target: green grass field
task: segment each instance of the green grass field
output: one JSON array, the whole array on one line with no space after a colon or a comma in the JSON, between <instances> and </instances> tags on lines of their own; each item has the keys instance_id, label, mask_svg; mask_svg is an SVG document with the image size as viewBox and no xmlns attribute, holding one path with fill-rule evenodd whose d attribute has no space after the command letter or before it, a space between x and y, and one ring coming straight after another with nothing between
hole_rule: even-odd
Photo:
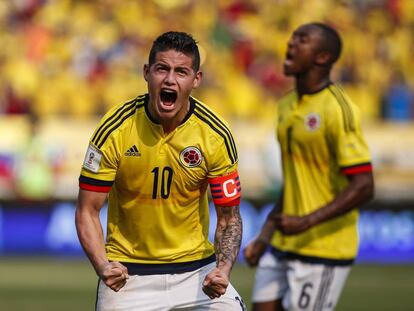
<instances>
[{"instance_id":1,"label":"green grass field","mask_svg":"<svg viewBox=\"0 0 414 311\"><path fill-rule=\"evenodd\" d=\"M74 311L93 310L94 308L97 279L88 262L45 258L0 258L0 310L15 311L67 311ZM336 311L368 311L372 310L379 311L397 311L414 310L414 265L408 266L386 266L356 265L352 271ZM244 298L248 306L250 306L250 293L254 274L254 270L250 269L243 265L237 265L232 274L232 282Z\"/></svg>"}]
</instances>

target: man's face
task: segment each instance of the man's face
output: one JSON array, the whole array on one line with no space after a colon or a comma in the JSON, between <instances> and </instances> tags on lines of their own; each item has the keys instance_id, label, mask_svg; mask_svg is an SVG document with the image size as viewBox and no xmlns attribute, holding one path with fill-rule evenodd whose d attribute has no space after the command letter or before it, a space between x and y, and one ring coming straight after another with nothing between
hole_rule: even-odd
<instances>
[{"instance_id":1,"label":"man's face","mask_svg":"<svg viewBox=\"0 0 414 311\"><path fill-rule=\"evenodd\" d=\"M304 25L295 30L288 42L286 57L284 63L284 73L288 76L299 76L308 72L311 68L315 66L318 59L318 53L320 52L322 39L321 31L318 27L310 25Z\"/></svg>"},{"instance_id":2,"label":"man's face","mask_svg":"<svg viewBox=\"0 0 414 311\"><path fill-rule=\"evenodd\" d=\"M144 77L148 85L148 90L150 97L150 111L157 120L161 122L165 121L169 122L175 119L184 118L189 108L189 97L193 88L197 88L201 82L202 72L194 72L192 58L180 52L173 50L156 53L155 61L151 66L147 65L144 66Z\"/></svg>"}]
</instances>

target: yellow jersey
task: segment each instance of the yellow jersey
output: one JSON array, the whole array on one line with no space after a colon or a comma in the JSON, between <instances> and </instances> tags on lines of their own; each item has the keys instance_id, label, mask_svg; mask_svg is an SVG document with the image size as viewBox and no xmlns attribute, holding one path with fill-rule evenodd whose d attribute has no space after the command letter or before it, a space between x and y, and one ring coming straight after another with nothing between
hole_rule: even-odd
<instances>
[{"instance_id":1,"label":"yellow jersey","mask_svg":"<svg viewBox=\"0 0 414 311\"><path fill-rule=\"evenodd\" d=\"M131 101L113 108L103 118L92 136L85 158L79 182L82 189L94 191L109 192L106 250L109 260L133 263L154 264L182 263L200 260L214 256L214 247L208 239L209 226L208 189L208 180L236 172L238 157L232 134L226 122L198 100L190 97L190 110L181 124L172 132L165 136L162 126L153 120L148 111L149 95L145 94Z\"/></svg>"},{"instance_id":2,"label":"yellow jersey","mask_svg":"<svg viewBox=\"0 0 414 311\"><path fill-rule=\"evenodd\" d=\"M348 184L346 175L369 171L371 170L371 160L369 151L361 131L359 110L337 85L332 84L327 87L313 94L305 94L300 99L295 91L289 93L278 103L278 117L277 136L281 147L284 181L282 213L286 214L302 216L310 213L332 201ZM278 250L300 258L307 256L313 258L329 259L346 262L351 261L356 256L358 244L357 222L358 218L358 210L354 208L351 212L320 224L298 235L284 235L277 230L272 239L272 245Z\"/></svg>"}]
</instances>

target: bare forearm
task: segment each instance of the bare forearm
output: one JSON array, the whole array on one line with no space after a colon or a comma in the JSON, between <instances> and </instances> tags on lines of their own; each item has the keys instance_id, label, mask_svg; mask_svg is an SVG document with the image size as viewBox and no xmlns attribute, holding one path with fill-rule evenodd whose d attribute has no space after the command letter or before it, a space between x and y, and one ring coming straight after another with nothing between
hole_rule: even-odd
<instances>
[{"instance_id":1,"label":"bare forearm","mask_svg":"<svg viewBox=\"0 0 414 311\"><path fill-rule=\"evenodd\" d=\"M268 217L266 221L262 227L260 232L256 239L257 242L261 242L266 244L270 243L270 241L276 229L276 227L275 222L272 220L273 219Z\"/></svg>"},{"instance_id":2,"label":"bare forearm","mask_svg":"<svg viewBox=\"0 0 414 311\"><path fill-rule=\"evenodd\" d=\"M85 252L93 266L99 276L99 269L103 266L109 262L106 256L104 244L104 239L101 225L99 219L99 214L93 215L78 209L76 213L76 226L79 240Z\"/></svg>"},{"instance_id":3,"label":"bare forearm","mask_svg":"<svg viewBox=\"0 0 414 311\"><path fill-rule=\"evenodd\" d=\"M229 275L233 265L237 258L240 248L242 237L242 221L238 206L234 207L217 207L218 213L218 218L215 239L215 250L217 258L217 266Z\"/></svg>"},{"instance_id":4,"label":"bare forearm","mask_svg":"<svg viewBox=\"0 0 414 311\"><path fill-rule=\"evenodd\" d=\"M257 238L256 237L256 241L261 242L268 244L273 236L274 232L277 228L275 221L275 217L281 212L283 204L283 195L281 195L277 201L273 208L268 215L265 222L262 227L260 232Z\"/></svg>"},{"instance_id":5,"label":"bare forearm","mask_svg":"<svg viewBox=\"0 0 414 311\"><path fill-rule=\"evenodd\" d=\"M335 198L332 202L310 214L307 216L310 227L342 215L348 212L358 206L372 199L374 192L374 186L371 172L362 176L354 177L349 186Z\"/></svg>"}]
</instances>

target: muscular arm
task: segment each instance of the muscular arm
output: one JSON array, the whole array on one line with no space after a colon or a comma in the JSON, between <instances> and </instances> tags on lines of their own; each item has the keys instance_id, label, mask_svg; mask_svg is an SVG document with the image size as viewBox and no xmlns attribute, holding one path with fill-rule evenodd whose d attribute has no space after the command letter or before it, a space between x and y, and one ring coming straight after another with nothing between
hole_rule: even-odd
<instances>
[{"instance_id":1,"label":"muscular arm","mask_svg":"<svg viewBox=\"0 0 414 311\"><path fill-rule=\"evenodd\" d=\"M106 193L93 192L80 189L79 193L75 219L78 237L83 248L98 275L101 267L108 263L105 251L104 242L104 237L100 220L99 213L104 204L106 197Z\"/></svg>"},{"instance_id":2,"label":"muscular arm","mask_svg":"<svg viewBox=\"0 0 414 311\"><path fill-rule=\"evenodd\" d=\"M239 253L242 237L242 221L239 210L239 206L235 206L225 207L216 205L217 219L217 225L215 235L215 251L217 258L217 267L207 275L203 283L203 290L211 299L219 297L225 293L229 282L230 273Z\"/></svg>"},{"instance_id":3,"label":"muscular arm","mask_svg":"<svg viewBox=\"0 0 414 311\"><path fill-rule=\"evenodd\" d=\"M278 214L274 215L273 219L277 228L285 234L297 234L305 231L321 223L342 215L348 212L354 208L372 199L374 194L374 184L372 172L368 172L348 176L349 180L349 185L340 193L336 197L333 201L309 214L301 217Z\"/></svg>"},{"instance_id":4,"label":"muscular arm","mask_svg":"<svg viewBox=\"0 0 414 311\"><path fill-rule=\"evenodd\" d=\"M217 267L228 275L230 274L233 265L237 258L239 251L242 238L242 221L239 210L239 206L227 207L216 206L217 216L217 225L215 235L215 248L217 259Z\"/></svg>"},{"instance_id":5,"label":"muscular arm","mask_svg":"<svg viewBox=\"0 0 414 311\"><path fill-rule=\"evenodd\" d=\"M308 215L309 226L311 227L323 222L342 215L348 212L354 208L372 199L374 195L374 184L372 172L359 174L348 176L350 182L347 188L342 192L331 202L325 206Z\"/></svg>"},{"instance_id":6,"label":"muscular arm","mask_svg":"<svg viewBox=\"0 0 414 311\"><path fill-rule=\"evenodd\" d=\"M100 220L99 213L104 204L107 194L104 193L88 191L80 189L79 193L75 220L77 232L80 242L85 252L99 277L104 281L107 286L116 291L123 287L128 277L126 268L118 262L109 262L106 255L104 241L104 237Z\"/></svg>"}]
</instances>

